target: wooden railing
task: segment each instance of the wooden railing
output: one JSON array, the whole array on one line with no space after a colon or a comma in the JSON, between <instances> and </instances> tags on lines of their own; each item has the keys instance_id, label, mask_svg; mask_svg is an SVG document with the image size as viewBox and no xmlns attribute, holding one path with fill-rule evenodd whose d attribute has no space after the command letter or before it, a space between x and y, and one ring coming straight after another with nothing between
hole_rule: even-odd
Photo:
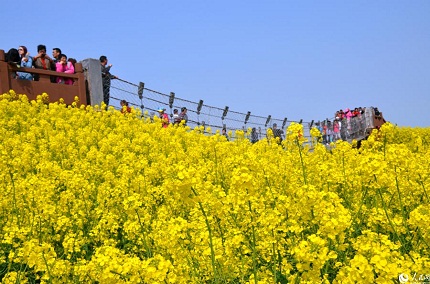
<instances>
[{"instance_id":1,"label":"wooden railing","mask_svg":"<svg viewBox=\"0 0 430 284\"><path fill-rule=\"evenodd\" d=\"M18 67L5 61L5 54L4 50L0 50L0 94L6 93L10 90L14 90L18 94L26 94L30 101L36 99L37 95L44 93L48 93L51 102L59 101L61 97L66 104L72 104L76 96L78 97L81 104L88 104L86 92L85 78L82 66L79 62L75 64L75 74L62 73L40 69ZM30 73L39 77L38 81L18 79L13 78L12 74L18 71ZM74 80L73 85L69 85L54 83L51 82L51 76L58 77L59 75L64 78L70 78Z\"/></svg>"}]
</instances>

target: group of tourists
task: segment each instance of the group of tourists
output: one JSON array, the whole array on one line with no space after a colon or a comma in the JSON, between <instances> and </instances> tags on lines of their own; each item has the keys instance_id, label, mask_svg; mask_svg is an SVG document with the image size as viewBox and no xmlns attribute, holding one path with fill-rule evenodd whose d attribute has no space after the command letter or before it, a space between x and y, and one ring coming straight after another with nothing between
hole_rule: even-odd
<instances>
[{"instance_id":1,"label":"group of tourists","mask_svg":"<svg viewBox=\"0 0 430 284\"><path fill-rule=\"evenodd\" d=\"M343 110L341 109L335 113L335 119L340 120L345 119L343 118L349 119L355 117L361 117L362 114L364 114L365 108L361 107L355 107L354 109L346 108Z\"/></svg>"},{"instance_id":2,"label":"group of tourists","mask_svg":"<svg viewBox=\"0 0 430 284\"><path fill-rule=\"evenodd\" d=\"M182 106L180 114L179 110L175 108L173 111L172 122L173 125L178 125L183 121L184 121L184 125L186 125L188 121L187 108ZM165 108L160 108L156 111L159 113L159 118L161 119L163 128L167 128L171 122L170 121L169 115L167 113Z\"/></svg>"},{"instance_id":3,"label":"group of tourists","mask_svg":"<svg viewBox=\"0 0 430 284\"><path fill-rule=\"evenodd\" d=\"M37 53L35 56L31 56L26 46L19 46L18 49L12 48L6 53L6 62L17 65L17 67L33 68L53 71L70 74L75 74L75 67L76 59L72 58L68 58L65 54L63 54L60 48L52 48L52 58L46 53L47 49L46 46L41 44L37 46ZM26 72L21 72L11 73L12 78L39 81L39 76ZM51 82L70 85L73 84L73 79L59 76L51 76Z\"/></svg>"},{"instance_id":4,"label":"group of tourists","mask_svg":"<svg viewBox=\"0 0 430 284\"><path fill-rule=\"evenodd\" d=\"M6 62L17 66L18 67L33 68L59 72L69 74L75 74L75 69L76 59L67 57L60 48L52 48L52 57L47 54L47 49L45 45L41 44L37 46L37 53L35 56L31 56L26 46L19 46L18 49L12 47L6 54ZM106 56L102 55L99 59L100 59L103 90L103 100L107 107L109 104L111 79L117 79L118 77L111 74L110 71L112 64L108 64L108 60ZM31 74L31 73L19 71L11 74L13 79L30 80L38 81L40 77L36 74ZM51 82L60 84L73 85L74 81L72 78L57 76L51 76Z\"/></svg>"},{"instance_id":5,"label":"group of tourists","mask_svg":"<svg viewBox=\"0 0 430 284\"><path fill-rule=\"evenodd\" d=\"M366 124L366 120L365 113L370 111L370 117L375 119L382 118L382 114L376 107L374 108L372 107L368 109L364 107L356 107L353 109L347 108L339 110L335 112L335 116L333 120L325 120L321 122L316 122L314 126L318 128L322 135L322 143L327 144L334 142L338 140L345 140L359 138L365 135L367 125Z\"/></svg>"},{"instance_id":6,"label":"group of tourists","mask_svg":"<svg viewBox=\"0 0 430 284\"><path fill-rule=\"evenodd\" d=\"M67 57L60 48L52 48L52 57L47 54L47 49L45 45L41 44L37 46L37 55L31 56L26 46L19 46L18 49L12 47L6 54L6 62L21 67L48 70L69 74L74 74L76 59ZM352 138L356 133L365 131L365 116L366 108L360 107L356 107L353 109L347 108L336 111L333 120L325 120L321 122L316 122L314 126L319 129L322 134L322 142L326 144L336 141L340 139L345 140ZM103 100L106 106L109 106L111 80L119 78L109 72L113 64L108 64L108 58L103 55L99 58L101 69L101 73L103 89ZM180 113L178 109L173 109L173 114L169 117L165 108L159 108L157 111L162 122L162 127L168 127L169 124L179 125L183 121L188 122L187 107L182 107ZM39 81L39 75L27 72L18 71L10 75L15 79ZM74 82L73 78L58 76L50 76L51 82L61 84L72 85ZM283 139L283 133L282 129L278 129L275 122L271 128L274 137L278 139L280 143ZM261 139L261 129L253 128L251 132L251 142L254 143ZM121 112L132 112L127 101L123 100L120 103L122 108ZM382 115L377 108L372 108L373 113L375 118L383 119ZM221 133L228 138L225 127Z\"/></svg>"}]
</instances>

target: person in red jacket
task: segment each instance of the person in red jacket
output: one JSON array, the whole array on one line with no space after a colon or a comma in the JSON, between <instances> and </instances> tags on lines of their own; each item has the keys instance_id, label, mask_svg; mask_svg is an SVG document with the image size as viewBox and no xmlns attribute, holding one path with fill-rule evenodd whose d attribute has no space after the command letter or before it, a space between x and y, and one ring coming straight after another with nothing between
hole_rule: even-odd
<instances>
[{"instance_id":1,"label":"person in red jacket","mask_svg":"<svg viewBox=\"0 0 430 284\"><path fill-rule=\"evenodd\" d=\"M131 107L130 109L128 102L126 100L122 100L120 101L121 109L121 113L125 114L126 113L131 113Z\"/></svg>"}]
</instances>

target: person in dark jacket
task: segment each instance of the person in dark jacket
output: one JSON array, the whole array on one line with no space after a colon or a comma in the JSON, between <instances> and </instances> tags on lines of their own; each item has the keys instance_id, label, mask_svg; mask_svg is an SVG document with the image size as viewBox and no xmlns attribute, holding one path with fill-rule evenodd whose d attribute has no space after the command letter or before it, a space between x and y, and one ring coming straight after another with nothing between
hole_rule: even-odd
<instances>
[{"instance_id":1,"label":"person in dark jacket","mask_svg":"<svg viewBox=\"0 0 430 284\"><path fill-rule=\"evenodd\" d=\"M186 107L182 107L181 109L181 113L179 115L179 121L182 122L180 121L184 120L184 125L186 125L188 121L187 109Z\"/></svg>"},{"instance_id":2,"label":"person in dark jacket","mask_svg":"<svg viewBox=\"0 0 430 284\"><path fill-rule=\"evenodd\" d=\"M54 70L55 64L53 60L46 54L46 46L44 45L39 45L38 44L37 49L38 54L33 57L33 66L38 69L49 70ZM40 80L38 75L34 75L34 80L36 81ZM51 82L55 82L56 78L55 76L51 76Z\"/></svg>"},{"instance_id":3,"label":"person in dark jacket","mask_svg":"<svg viewBox=\"0 0 430 284\"><path fill-rule=\"evenodd\" d=\"M279 145L281 143L283 139L282 136L283 132L282 130L277 128L277 124L275 123L274 122L272 129L274 138L279 138L279 143L278 141Z\"/></svg>"},{"instance_id":4,"label":"person in dark jacket","mask_svg":"<svg viewBox=\"0 0 430 284\"><path fill-rule=\"evenodd\" d=\"M101 70L102 77L103 91L103 100L106 105L106 109L109 105L110 93L111 79L117 79L117 77L111 74L110 71L112 64L108 65L108 61L107 57L103 55L104 56L100 56Z\"/></svg>"},{"instance_id":5,"label":"person in dark jacket","mask_svg":"<svg viewBox=\"0 0 430 284\"><path fill-rule=\"evenodd\" d=\"M251 143L255 143L259 141L257 140L259 140L257 131L255 127L253 127L251 133Z\"/></svg>"},{"instance_id":6,"label":"person in dark jacket","mask_svg":"<svg viewBox=\"0 0 430 284\"><path fill-rule=\"evenodd\" d=\"M20 65L20 61L21 61L19 53L17 49L16 48L12 48L6 53L5 58L6 62L10 64L16 66L14 67L19 67ZM15 79L17 78L17 74L14 72L10 74L11 78Z\"/></svg>"}]
</instances>

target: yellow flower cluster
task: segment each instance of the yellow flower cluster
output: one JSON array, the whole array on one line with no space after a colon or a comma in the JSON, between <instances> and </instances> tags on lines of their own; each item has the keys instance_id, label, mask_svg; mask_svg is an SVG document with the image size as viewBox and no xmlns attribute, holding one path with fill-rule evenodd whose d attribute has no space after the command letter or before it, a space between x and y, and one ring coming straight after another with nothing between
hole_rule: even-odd
<instances>
[{"instance_id":1,"label":"yellow flower cluster","mask_svg":"<svg viewBox=\"0 0 430 284\"><path fill-rule=\"evenodd\" d=\"M330 149L315 142L320 133L313 131L313 141L306 141L301 124L292 124L285 130L286 138L280 145L270 136L254 144L249 143L250 132L238 131L234 140L230 142L221 134L202 135L203 129L178 126L162 127L158 117L151 119L135 110L125 114L111 108L107 110L98 107L80 106L78 100L69 106L62 103L50 103L46 93L31 102L24 96L11 91L0 96L0 178L2 193L0 204L0 282L6 283L174 283L394 283L400 275L429 274L430 260L429 206L430 174L430 129L399 128L387 123L358 147L338 140Z\"/></svg>"}]
</instances>

